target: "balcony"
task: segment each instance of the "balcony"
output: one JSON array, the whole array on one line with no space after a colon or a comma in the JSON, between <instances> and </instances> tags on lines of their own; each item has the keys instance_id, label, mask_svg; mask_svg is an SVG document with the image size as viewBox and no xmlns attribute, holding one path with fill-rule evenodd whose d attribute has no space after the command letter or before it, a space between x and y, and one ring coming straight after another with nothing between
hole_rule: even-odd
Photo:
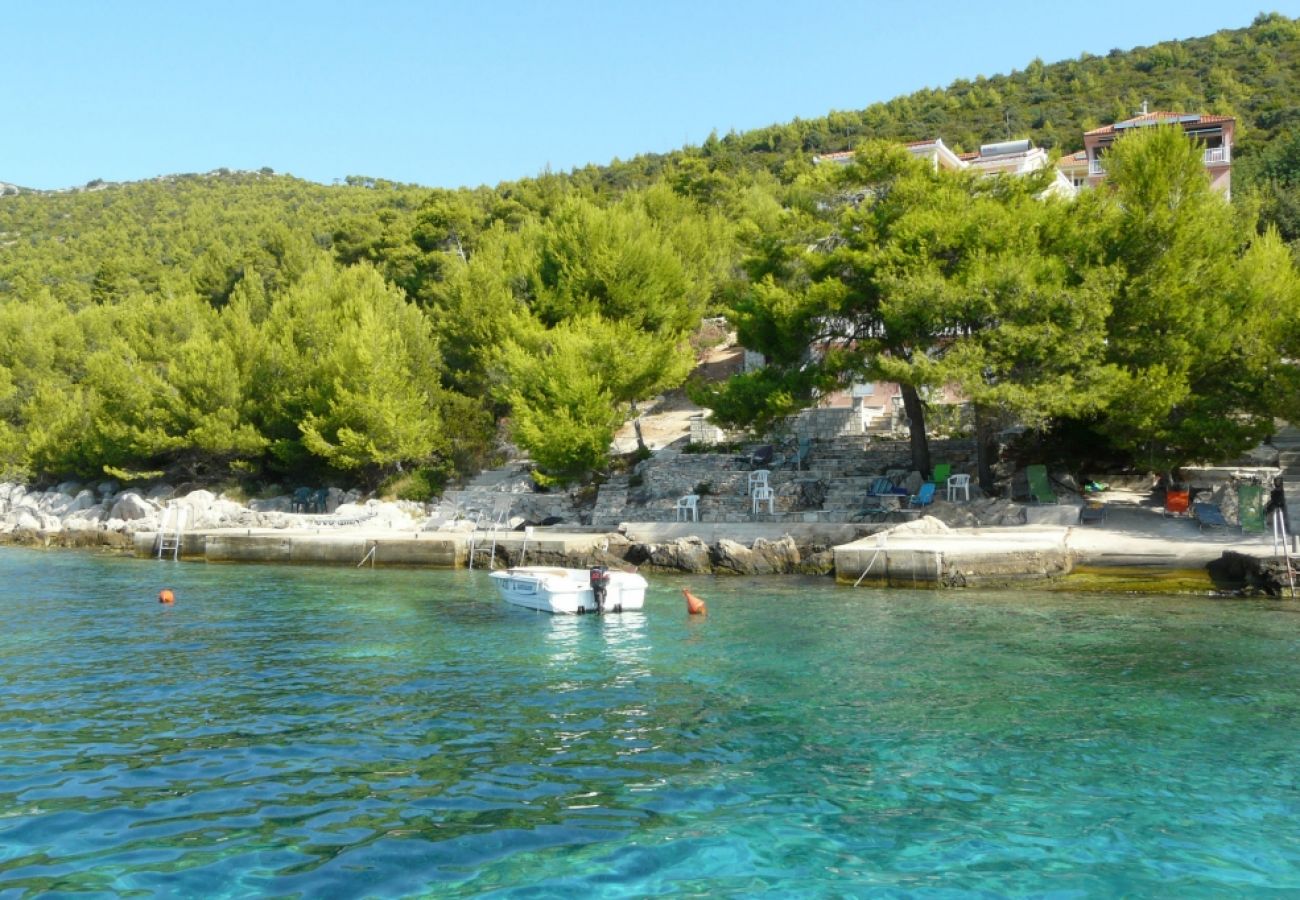
<instances>
[{"instance_id":1,"label":"balcony","mask_svg":"<svg viewBox=\"0 0 1300 900\"><path fill-rule=\"evenodd\" d=\"M1231 163L1231 146L1223 146L1221 147L1211 148L1204 150L1204 164L1208 166L1227 165Z\"/></svg>"},{"instance_id":2,"label":"balcony","mask_svg":"<svg viewBox=\"0 0 1300 900\"><path fill-rule=\"evenodd\" d=\"M1207 166L1225 166L1231 164L1231 146L1223 146L1203 150L1203 163ZM1088 175L1095 177L1104 177L1107 173L1102 160L1094 159L1088 161Z\"/></svg>"}]
</instances>

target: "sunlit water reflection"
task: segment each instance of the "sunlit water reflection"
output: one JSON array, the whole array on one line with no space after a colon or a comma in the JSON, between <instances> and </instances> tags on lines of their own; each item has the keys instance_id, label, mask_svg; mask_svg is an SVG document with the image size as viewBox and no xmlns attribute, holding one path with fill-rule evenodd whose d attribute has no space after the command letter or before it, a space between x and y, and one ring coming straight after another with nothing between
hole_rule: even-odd
<instances>
[{"instance_id":1,"label":"sunlit water reflection","mask_svg":"<svg viewBox=\"0 0 1300 900\"><path fill-rule=\"evenodd\" d=\"M537 896L968 893L1227 894L1299 889L1300 604L1283 601L850 591L817 579L654 580L645 613L558 618L502 606L482 573L204 566L6 550L0 556L0 891L329 896L510 893ZM687 584L709 600L709 618L687 618L677 587ZM162 585L177 591L173 609L154 602Z\"/></svg>"}]
</instances>

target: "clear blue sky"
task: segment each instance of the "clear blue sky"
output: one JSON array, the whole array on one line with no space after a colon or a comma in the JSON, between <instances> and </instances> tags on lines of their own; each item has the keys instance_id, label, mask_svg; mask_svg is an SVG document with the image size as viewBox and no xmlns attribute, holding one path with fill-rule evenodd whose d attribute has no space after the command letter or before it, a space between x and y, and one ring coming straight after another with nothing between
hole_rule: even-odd
<instances>
[{"instance_id":1,"label":"clear blue sky","mask_svg":"<svg viewBox=\"0 0 1300 900\"><path fill-rule=\"evenodd\" d=\"M267 167L325 183L355 173L442 187L496 182L701 143L712 130L746 129L849 109L962 77L1006 73L1039 56L1046 62L1248 25L1261 9L1300 16L1300 0L1083 0L1076 3L983 0L818 0L657 0L650 2L562 0L303 2L296 0L197 0L86 2L67 0L0 0L0 180L38 189L80 185L92 179L135 180L161 174Z\"/></svg>"}]
</instances>

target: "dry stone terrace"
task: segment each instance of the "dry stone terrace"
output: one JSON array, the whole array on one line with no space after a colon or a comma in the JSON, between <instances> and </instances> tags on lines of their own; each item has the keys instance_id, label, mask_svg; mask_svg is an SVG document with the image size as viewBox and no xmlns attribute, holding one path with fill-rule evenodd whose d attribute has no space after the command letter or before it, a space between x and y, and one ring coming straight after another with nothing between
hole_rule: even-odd
<instances>
[{"instance_id":1,"label":"dry stone terrace","mask_svg":"<svg viewBox=\"0 0 1300 900\"><path fill-rule=\"evenodd\" d=\"M447 492L443 498L458 505L463 516L473 519L488 513L503 492L512 493L510 520L539 523L555 518L566 524L612 529L625 522L671 522L677 518L677 501L685 495L699 494L699 521L713 523L788 523L849 522L860 518L871 483L882 474L893 473L914 493L921 483L920 475L911 471L909 442L853 435L813 441L810 455L799 468L787 461L770 467L768 481L774 493L771 513L766 504L755 514L749 490L750 467L744 457L757 443L745 444L745 452L684 453L680 444L662 449L653 457L638 464L631 472L610 477L600 487L593 506L577 502L574 494L566 492L535 492L524 461L474 480L462 490ZM974 472L974 444L967 440L933 440L930 447L934 461L951 463L953 472ZM945 505L941 491L935 504L940 511ZM965 518L953 509L955 518Z\"/></svg>"}]
</instances>

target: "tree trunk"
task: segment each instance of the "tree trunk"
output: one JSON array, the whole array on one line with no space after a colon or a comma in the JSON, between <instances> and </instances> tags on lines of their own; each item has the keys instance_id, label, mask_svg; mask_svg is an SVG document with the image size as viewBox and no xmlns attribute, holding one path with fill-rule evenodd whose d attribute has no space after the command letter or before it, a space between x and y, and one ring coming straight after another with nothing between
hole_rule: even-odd
<instances>
[{"instance_id":1,"label":"tree trunk","mask_svg":"<svg viewBox=\"0 0 1300 900\"><path fill-rule=\"evenodd\" d=\"M644 442L642 432L642 425L636 400L630 400L630 413L633 417L633 423L637 446L637 452L643 455L649 452Z\"/></svg>"},{"instance_id":2,"label":"tree trunk","mask_svg":"<svg viewBox=\"0 0 1300 900\"><path fill-rule=\"evenodd\" d=\"M983 407L976 404L974 408L977 463L977 479L980 487L986 496L992 496L995 488L993 465L996 461L998 446L994 429L998 421L996 417L990 417Z\"/></svg>"},{"instance_id":3,"label":"tree trunk","mask_svg":"<svg viewBox=\"0 0 1300 900\"><path fill-rule=\"evenodd\" d=\"M901 393L905 412L909 421L909 435L913 468L921 473L923 477L928 479L932 474L931 464L925 425L925 416L924 405L915 387L907 384L900 384Z\"/></svg>"}]
</instances>

